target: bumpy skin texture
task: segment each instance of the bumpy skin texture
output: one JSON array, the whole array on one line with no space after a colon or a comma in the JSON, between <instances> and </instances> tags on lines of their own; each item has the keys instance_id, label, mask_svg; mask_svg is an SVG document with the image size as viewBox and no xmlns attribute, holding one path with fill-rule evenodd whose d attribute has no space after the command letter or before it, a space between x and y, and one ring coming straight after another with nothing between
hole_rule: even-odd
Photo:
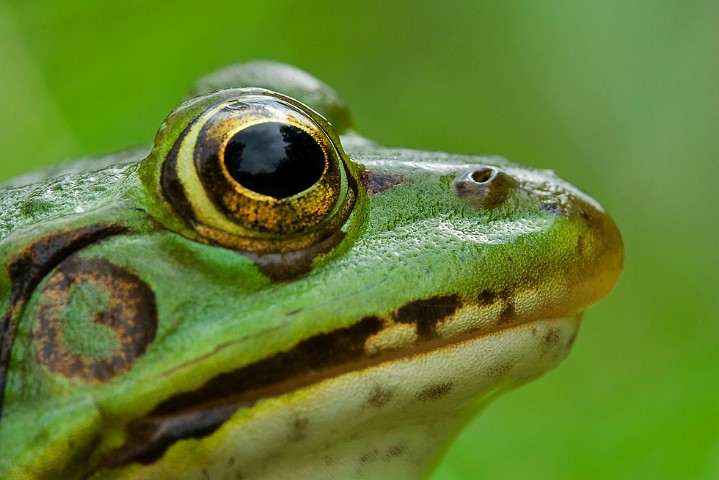
<instances>
[{"instance_id":1,"label":"bumpy skin texture","mask_svg":"<svg viewBox=\"0 0 719 480\"><path fill-rule=\"evenodd\" d=\"M570 349L584 308L609 292L622 269L622 243L615 225L596 202L549 172L520 167L501 159L378 147L350 131L349 112L333 90L304 73L280 64L255 63L229 69L197 82L194 94L222 91L190 100L167 117L148 156L142 151L63 167L18 180L2 192L0 218L0 281L5 384L0 425L0 478L417 478L427 474L467 417L500 392L535 378L560 362ZM347 158L344 182L356 189L347 217L331 231L323 231L319 244L274 254L245 251L208 238L169 201L162 187L164 165L178 139L212 103L245 95L249 86L285 91L337 124ZM341 138L319 118L331 144L339 144Z\"/></svg>"}]
</instances>

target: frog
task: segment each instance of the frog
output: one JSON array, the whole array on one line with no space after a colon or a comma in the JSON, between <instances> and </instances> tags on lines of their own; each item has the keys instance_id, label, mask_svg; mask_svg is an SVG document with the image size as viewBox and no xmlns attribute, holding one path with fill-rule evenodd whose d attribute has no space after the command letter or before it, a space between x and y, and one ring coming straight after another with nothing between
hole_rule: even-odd
<instances>
[{"instance_id":1,"label":"frog","mask_svg":"<svg viewBox=\"0 0 719 480\"><path fill-rule=\"evenodd\" d=\"M347 105L334 89L302 70L277 62L253 61L220 69L196 82L185 100L162 123L151 147L59 164L6 181L0 194L0 310L0 477L10 479L292 479L428 478L461 428L491 400L550 371L569 354L586 308L608 294L620 277L624 248L617 225L597 201L548 170L518 165L498 156L475 156L380 146L358 134Z\"/></svg>"}]
</instances>

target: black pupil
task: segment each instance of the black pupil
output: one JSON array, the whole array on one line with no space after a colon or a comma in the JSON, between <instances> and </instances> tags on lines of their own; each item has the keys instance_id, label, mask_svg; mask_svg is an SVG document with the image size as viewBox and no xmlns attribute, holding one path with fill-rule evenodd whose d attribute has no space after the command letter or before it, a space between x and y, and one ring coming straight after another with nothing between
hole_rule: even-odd
<instances>
[{"instance_id":1,"label":"black pupil","mask_svg":"<svg viewBox=\"0 0 719 480\"><path fill-rule=\"evenodd\" d=\"M246 188L260 194L280 199L292 196L307 189L316 183L321 177L325 167L325 157L324 152L313 137L301 129L291 125L273 122L268 122L249 127L235 134L228 143L224 153L224 163L231 177Z\"/></svg>"}]
</instances>

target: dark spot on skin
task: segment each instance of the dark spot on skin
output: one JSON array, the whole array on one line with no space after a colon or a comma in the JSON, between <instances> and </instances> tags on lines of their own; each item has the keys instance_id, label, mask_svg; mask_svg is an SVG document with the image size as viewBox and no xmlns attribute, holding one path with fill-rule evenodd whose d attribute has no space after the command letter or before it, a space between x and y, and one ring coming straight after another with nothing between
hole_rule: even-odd
<instances>
[{"instance_id":1,"label":"dark spot on skin","mask_svg":"<svg viewBox=\"0 0 719 480\"><path fill-rule=\"evenodd\" d=\"M36 312L37 322L32 328L38 361L54 373L70 378L76 378L86 382L105 382L128 370L154 340L157 326L157 310L154 293L141 279L127 270L100 258L82 259L75 255L65 260L55 269L40 293ZM117 340L114 351L103 357L97 358L85 353L76 351L66 343L67 337L66 332L72 328L70 322L86 320L81 316L89 316L88 320L111 331ZM105 296L108 305L89 305L78 289L88 285ZM66 313L71 308L74 313Z\"/></svg>"},{"instance_id":2,"label":"dark spot on skin","mask_svg":"<svg viewBox=\"0 0 719 480\"><path fill-rule=\"evenodd\" d=\"M375 461L379 458L380 454L380 453L378 449L374 449L370 451L365 453L360 456L360 460L362 463L366 463L370 462Z\"/></svg>"},{"instance_id":3,"label":"dark spot on skin","mask_svg":"<svg viewBox=\"0 0 719 480\"><path fill-rule=\"evenodd\" d=\"M585 247L585 241L584 236L580 235L577 239L576 246L576 251L579 256L583 255Z\"/></svg>"},{"instance_id":4,"label":"dark spot on skin","mask_svg":"<svg viewBox=\"0 0 719 480\"><path fill-rule=\"evenodd\" d=\"M491 306L501 299L504 304L497 323L499 325L511 323L516 320L516 312L514 304L512 300L512 293L511 289L505 289L499 292L497 292L487 289L485 289L478 294L477 299L479 305L484 306Z\"/></svg>"},{"instance_id":5,"label":"dark spot on skin","mask_svg":"<svg viewBox=\"0 0 719 480\"><path fill-rule=\"evenodd\" d=\"M489 306L495 303L498 299L498 295L494 291L486 289L479 293L477 298L480 305L485 306Z\"/></svg>"},{"instance_id":6,"label":"dark spot on skin","mask_svg":"<svg viewBox=\"0 0 719 480\"><path fill-rule=\"evenodd\" d=\"M512 262L513 261L513 257L509 256L507 256L507 260L508 262Z\"/></svg>"},{"instance_id":7,"label":"dark spot on skin","mask_svg":"<svg viewBox=\"0 0 719 480\"><path fill-rule=\"evenodd\" d=\"M579 209L579 215L587 222L591 221L590 220L590 216L588 212L587 212L583 209Z\"/></svg>"},{"instance_id":8,"label":"dark spot on skin","mask_svg":"<svg viewBox=\"0 0 719 480\"><path fill-rule=\"evenodd\" d=\"M436 337L436 325L447 317L453 314L461 305L461 301L459 296L455 294L454 295L440 296L415 301L405 305L397 310L394 315L395 320L400 323L415 323L417 328L417 334L420 341L428 340Z\"/></svg>"},{"instance_id":9,"label":"dark spot on skin","mask_svg":"<svg viewBox=\"0 0 719 480\"><path fill-rule=\"evenodd\" d=\"M408 450L406 444L400 444L392 447L387 450L385 457L388 460L392 460L400 457L406 454Z\"/></svg>"},{"instance_id":10,"label":"dark spot on skin","mask_svg":"<svg viewBox=\"0 0 719 480\"><path fill-rule=\"evenodd\" d=\"M383 407L390 401L393 396L393 391L384 388L380 386L375 386L370 393L367 399L366 403L370 406L375 408L379 408Z\"/></svg>"},{"instance_id":11,"label":"dark spot on skin","mask_svg":"<svg viewBox=\"0 0 719 480\"><path fill-rule=\"evenodd\" d=\"M542 342L542 349L543 353L547 354L551 354L552 357L556 357L561 356L564 349L557 349L558 343L560 339L560 331L556 328L552 328L543 335Z\"/></svg>"},{"instance_id":12,"label":"dark spot on skin","mask_svg":"<svg viewBox=\"0 0 719 480\"><path fill-rule=\"evenodd\" d=\"M383 326L382 320L371 315L350 326L327 333L319 334L300 342L288 350L233 371L218 375L197 390L175 395L159 405L149 415L132 420L126 427L125 444L107 455L97 468L119 467L134 462L149 464L160 458L167 448L180 439L189 438L202 438L213 433L240 408L252 406L258 400L280 394L289 387L281 385L291 380L293 389L319 381L323 369L353 362L364 357L364 344L367 338L379 332Z\"/></svg>"},{"instance_id":13,"label":"dark spot on skin","mask_svg":"<svg viewBox=\"0 0 719 480\"><path fill-rule=\"evenodd\" d=\"M120 225L106 225L101 224L88 226L77 230L47 235L40 238L10 259L7 266L8 275L11 282L10 305L4 314L0 328L0 417L2 417L3 399L9 361L18 316L30 295L41 279L45 276L59 263L73 252L111 236L128 233L127 227Z\"/></svg>"},{"instance_id":14,"label":"dark spot on skin","mask_svg":"<svg viewBox=\"0 0 719 480\"><path fill-rule=\"evenodd\" d=\"M438 400L450 393L453 388L453 382L448 382L444 383L427 386L416 395L416 400L424 402Z\"/></svg>"},{"instance_id":15,"label":"dark spot on skin","mask_svg":"<svg viewBox=\"0 0 719 480\"><path fill-rule=\"evenodd\" d=\"M205 480L210 480L210 476L207 470L203 469L201 473L202 475L202 479Z\"/></svg>"},{"instance_id":16,"label":"dark spot on skin","mask_svg":"<svg viewBox=\"0 0 719 480\"><path fill-rule=\"evenodd\" d=\"M559 339L560 338L558 329L554 328L551 328L545 335L543 339L544 344L551 347L552 346L556 345Z\"/></svg>"},{"instance_id":17,"label":"dark spot on skin","mask_svg":"<svg viewBox=\"0 0 719 480\"><path fill-rule=\"evenodd\" d=\"M505 297L504 300L505 304L502 310L498 321L498 325L502 325L506 324L511 323L516 319L516 312L515 307L513 303L509 298Z\"/></svg>"},{"instance_id":18,"label":"dark spot on skin","mask_svg":"<svg viewBox=\"0 0 719 480\"><path fill-rule=\"evenodd\" d=\"M288 439L290 443L295 443L300 441L306 438L307 434L307 430L309 425L309 419L305 417L297 418L292 422L290 435Z\"/></svg>"},{"instance_id":19,"label":"dark spot on skin","mask_svg":"<svg viewBox=\"0 0 719 480\"><path fill-rule=\"evenodd\" d=\"M234 456L230 456L228 460L228 464L229 466L233 466L235 464L236 460Z\"/></svg>"},{"instance_id":20,"label":"dark spot on skin","mask_svg":"<svg viewBox=\"0 0 719 480\"><path fill-rule=\"evenodd\" d=\"M487 372L487 376L496 379L502 378L513 368L515 361L504 361L502 362L493 364L491 368Z\"/></svg>"},{"instance_id":21,"label":"dark spot on skin","mask_svg":"<svg viewBox=\"0 0 719 480\"><path fill-rule=\"evenodd\" d=\"M361 180L365 187L369 195L375 195L391 189L399 185L412 182L411 178L403 175L395 174L391 174L369 171L365 171L361 173Z\"/></svg>"}]
</instances>

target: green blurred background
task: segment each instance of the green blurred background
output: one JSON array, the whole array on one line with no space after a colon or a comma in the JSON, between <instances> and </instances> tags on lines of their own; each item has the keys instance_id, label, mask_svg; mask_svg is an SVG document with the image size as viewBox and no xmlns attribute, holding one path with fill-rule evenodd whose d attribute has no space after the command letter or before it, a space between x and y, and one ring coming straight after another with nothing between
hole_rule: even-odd
<instances>
[{"instance_id":1,"label":"green blurred background","mask_svg":"<svg viewBox=\"0 0 719 480\"><path fill-rule=\"evenodd\" d=\"M626 245L626 269L615 292L588 313L573 354L558 370L494 403L461 434L433 479L719 478L719 274L717 192L719 177L719 1L659 1L414 1L312 2L266 0L249 3L211 0L165 2L163 8L145 0L125 0L121 2L0 0L0 178L63 159L149 143L164 116L179 102L192 80L224 64L258 57L286 61L312 72L333 86L350 102L359 131L383 144L457 152L501 154L517 162L552 169L600 200L619 223Z\"/></svg>"}]
</instances>

